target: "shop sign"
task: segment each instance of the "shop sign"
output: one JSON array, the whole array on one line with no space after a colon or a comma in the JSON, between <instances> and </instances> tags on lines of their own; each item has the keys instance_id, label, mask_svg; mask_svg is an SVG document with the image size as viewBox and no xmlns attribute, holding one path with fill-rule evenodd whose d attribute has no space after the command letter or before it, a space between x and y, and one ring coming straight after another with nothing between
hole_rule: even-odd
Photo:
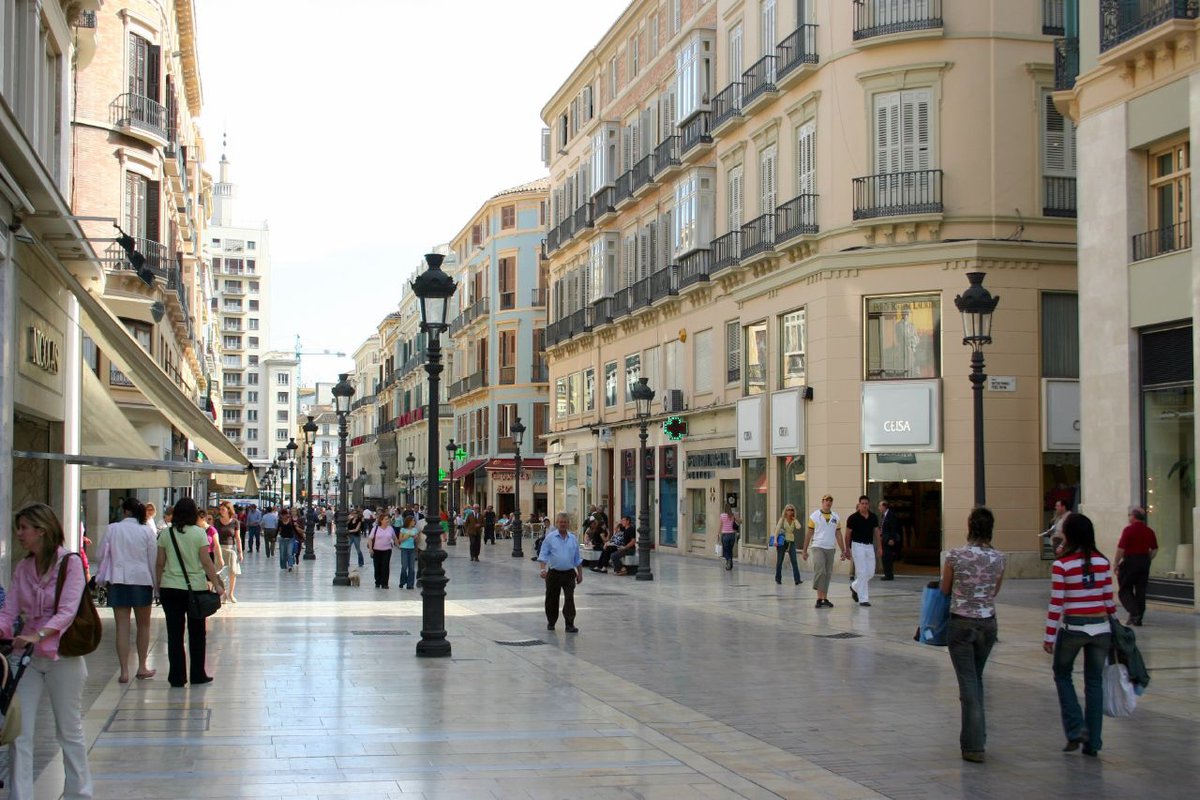
<instances>
[{"instance_id":1,"label":"shop sign","mask_svg":"<svg viewBox=\"0 0 1200 800\"><path fill-rule=\"evenodd\" d=\"M686 466L687 470L720 469L731 469L737 466L737 454L735 448L722 448L708 450L688 451L686 455Z\"/></svg>"},{"instance_id":2,"label":"shop sign","mask_svg":"<svg viewBox=\"0 0 1200 800\"><path fill-rule=\"evenodd\" d=\"M988 392L1017 392L1017 378L1014 376L988 376L987 385Z\"/></svg>"},{"instance_id":3,"label":"shop sign","mask_svg":"<svg viewBox=\"0 0 1200 800\"><path fill-rule=\"evenodd\" d=\"M805 450L805 426L804 407L800 388L775 392L771 396L771 451L774 456L803 455Z\"/></svg>"},{"instance_id":4,"label":"shop sign","mask_svg":"<svg viewBox=\"0 0 1200 800\"><path fill-rule=\"evenodd\" d=\"M60 344L40 328L36 326L32 326L28 329L27 346L28 361L35 366L52 375L58 375L61 356Z\"/></svg>"},{"instance_id":5,"label":"shop sign","mask_svg":"<svg viewBox=\"0 0 1200 800\"><path fill-rule=\"evenodd\" d=\"M1048 452L1060 451L1077 452L1081 447L1081 407L1079 381L1073 380L1048 379L1043 381L1043 417L1044 423L1043 440L1043 451Z\"/></svg>"},{"instance_id":6,"label":"shop sign","mask_svg":"<svg viewBox=\"0 0 1200 800\"><path fill-rule=\"evenodd\" d=\"M738 400L736 413L737 427L736 451L739 459L765 458L766 451L763 433L764 411L764 395L756 395Z\"/></svg>"},{"instance_id":7,"label":"shop sign","mask_svg":"<svg viewBox=\"0 0 1200 800\"><path fill-rule=\"evenodd\" d=\"M921 381L863 382L862 387L862 452L940 452L940 383L936 380Z\"/></svg>"}]
</instances>

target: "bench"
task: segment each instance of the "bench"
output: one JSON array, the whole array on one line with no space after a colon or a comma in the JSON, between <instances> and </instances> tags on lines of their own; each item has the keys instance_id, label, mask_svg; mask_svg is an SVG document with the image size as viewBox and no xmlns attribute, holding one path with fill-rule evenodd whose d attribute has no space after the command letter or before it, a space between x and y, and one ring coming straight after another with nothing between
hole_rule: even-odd
<instances>
[{"instance_id":1,"label":"bench","mask_svg":"<svg viewBox=\"0 0 1200 800\"><path fill-rule=\"evenodd\" d=\"M589 568L598 564L603 550L598 550L581 545L581 556L583 566ZM627 571L628 576L636 573L638 568L636 555L636 551L627 555L624 560L624 567Z\"/></svg>"}]
</instances>

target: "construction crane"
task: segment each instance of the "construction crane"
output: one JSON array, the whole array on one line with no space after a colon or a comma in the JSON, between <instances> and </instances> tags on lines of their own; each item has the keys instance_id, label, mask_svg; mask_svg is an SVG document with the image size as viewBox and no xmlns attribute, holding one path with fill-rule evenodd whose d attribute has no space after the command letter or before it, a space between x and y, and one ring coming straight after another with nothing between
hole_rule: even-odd
<instances>
[{"instance_id":1,"label":"construction crane","mask_svg":"<svg viewBox=\"0 0 1200 800\"><path fill-rule=\"evenodd\" d=\"M296 378L297 386L302 385L301 376L301 356L321 356L346 357L345 352L337 352L326 349L322 351L303 351L301 341L300 335L296 335L295 340L295 348L294 353L297 363L297 374Z\"/></svg>"}]
</instances>

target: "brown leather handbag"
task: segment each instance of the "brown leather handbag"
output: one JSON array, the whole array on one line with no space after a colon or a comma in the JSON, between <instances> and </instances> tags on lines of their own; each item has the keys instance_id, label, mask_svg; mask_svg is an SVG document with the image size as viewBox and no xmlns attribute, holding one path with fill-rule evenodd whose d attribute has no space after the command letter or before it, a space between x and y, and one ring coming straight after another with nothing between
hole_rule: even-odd
<instances>
[{"instance_id":1,"label":"brown leather handbag","mask_svg":"<svg viewBox=\"0 0 1200 800\"><path fill-rule=\"evenodd\" d=\"M92 596L85 586L73 622L59 635L58 654L65 657L81 656L89 654L96 650L102 638L102 626L100 616L94 604ZM79 557L82 571L82 559L78 553L67 553L61 561L56 586L55 607L58 608L67 572L69 560L72 556Z\"/></svg>"}]
</instances>

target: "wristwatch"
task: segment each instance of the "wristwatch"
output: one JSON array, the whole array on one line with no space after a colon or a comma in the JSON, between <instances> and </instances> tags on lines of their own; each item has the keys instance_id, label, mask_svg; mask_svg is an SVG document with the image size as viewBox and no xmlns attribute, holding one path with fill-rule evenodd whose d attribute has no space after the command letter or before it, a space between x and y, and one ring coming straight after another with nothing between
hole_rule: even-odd
<instances>
[{"instance_id":1,"label":"wristwatch","mask_svg":"<svg viewBox=\"0 0 1200 800\"><path fill-rule=\"evenodd\" d=\"M38 639L41 641L45 639L49 634L44 629L39 629L37 632Z\"/></svg>"}]
</instances>

